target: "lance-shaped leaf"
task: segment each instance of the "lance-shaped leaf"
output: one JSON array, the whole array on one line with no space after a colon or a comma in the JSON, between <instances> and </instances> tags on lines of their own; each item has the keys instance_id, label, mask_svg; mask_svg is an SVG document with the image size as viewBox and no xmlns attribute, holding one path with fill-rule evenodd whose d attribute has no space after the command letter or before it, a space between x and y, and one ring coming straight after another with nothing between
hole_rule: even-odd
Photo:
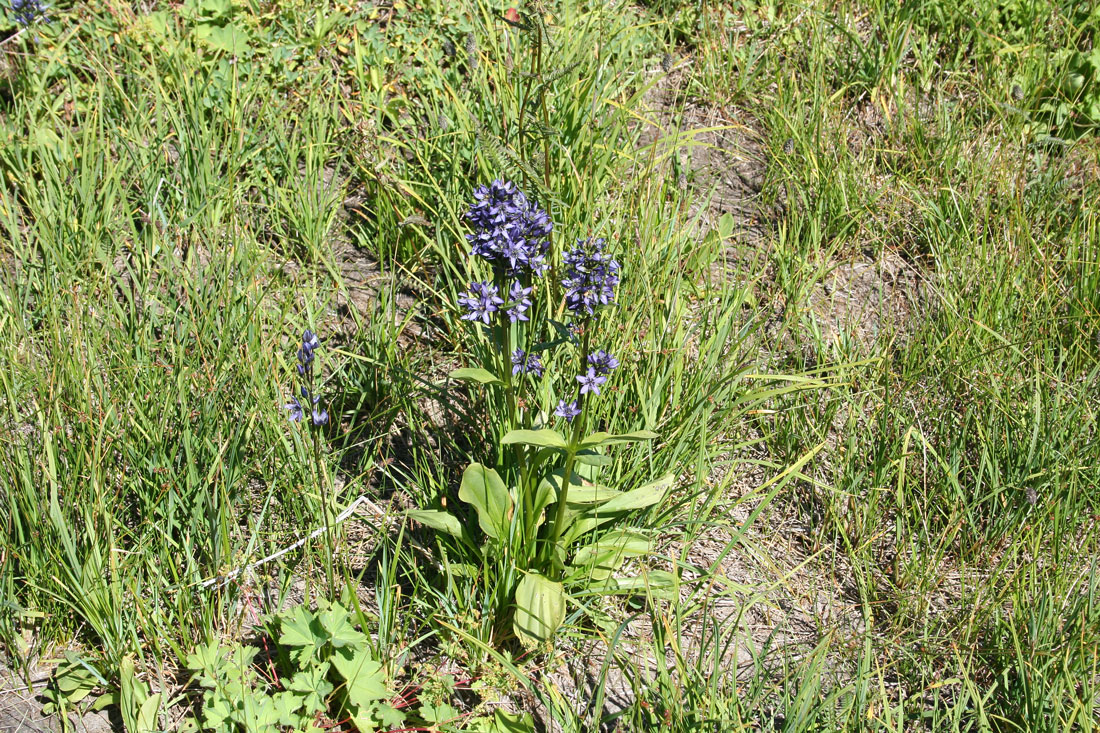
<instances>
[{"instance_id":1,"label":"lance-shaped leaf","mask_svg":"<svg viewBox=\"0 0 1100 733\"><path fill-rule=\"evenodd\" d=\"M591 544L583 546L575 553L573 561L576 571L572 576L576 577L587 576L594 580L604 580L620 567L627 558L641 556L650 553L652 544L649 538L635 531L622 529L610 531Z\"/></svg>"},{"instance_id":2,"label":"lance-shaped leaf","mask_svg":"<svg viewBox=\"0 0 1100 733\"><path fill-rule=\"evenodd\" d=\"M512 430L504 436L501 442L506 445L515 444L526 445L559 450L566 450L569 444L561 434L551 429L541 429L539 430Z\"/></svg>"},{"instance_id":3,"label":"lance-shaped leaf","mask_svg":"<svg viewBox=\"0 0 1100 733\"><path fill-rule=\"evenodd\" d=\"M566 534L566 544L568 545L583 534L628 511L639 509L657 504L663 499L674 480L673 474L668 474L657 480L618 495L603 504L593 507L577 518Z\"/></svg>"},{"instance_id":4,"label":"lance-shaped leaf","mask_svg":"<svg viewBox=\"0 0 1100 733\"><path fill-rule=\"evenodd\" d=\"M497 377L487 370L482 368L460 368L450 372L449 377L456 380L463 381L470 381L482 384L494 384L498 385L503 384L502 380Z\"/></svg>"},{"instance_id":5,"label":"lance-shaped leaf","mask_svg":"<svg viewBox=\"0 0 1100 733\"><path fill-rule=\"evenodd\" d=\"M506 537L511 519L513 508L512 498L499 474L493 468L487 468L477 463L473 463L464 471L459 492L459 498L473 506L477 513L480 527L485 534L495 539Z\"/></svg>"},{"instance_id":6,"label":"lance-shaped leaf","mask_svg":"<svg viewBox=\"0 0 1100 733\"><path fill-rule=\"evenodd\" d=\"M629 433L621 434L609 434L605 432L597 432L585 437L581 441L580 446L584 448L650 440L658 438L658 434L647 430L641 430Z\"/></svg>"},{"instance_id":7,"label":"lance-shaped leaf","mask_svg":"<svg viewBox=\"0 0 1100 733\"><path fill-rule=\"evenodd\" d=\"M657 599L663 599L668 600L677 596L678 578L672 573L660 570L651 570L639 576L630 578L610 577L602 581L593 582L587 586L586 591L593 593L611 595L647 595Z\"/></svg>"},{"instance_id":8,"label":"lance-shaped leaf","mask_svg":"<svg viewBox=\"0 0 1100 733\"><path fill-rule=\"evenodd\" d=\"M569 487L566 497L567 504L589 504L605 502L620 495L620 491L606 487L597 485L585 480L578 472L574 471L570 476ZM540 482L539 495L544 491L544 487L551 492L553 497L550 501L556 501L561 492L562 483L564 475L564 468L559 468L546 475Z\"/></svg>"},{"instance_id":9,"label":"lance-shaped leaf","mask_svg":"<svg viewBox=\"0 0 1100 733\"><path fill-rule=\"evenodd\" d=\"M565 599L562 585L535 573L528 573L519 582L516 592L516 608L514 618L514 628L521 641L527 644L534 645L548 641L564 621L565 613Z\"/></svg>"},{"instance_id":10,"label":"lance-shaped leaf","mask_svg":"<svg viewBox=\"0 0 1100 733\"><path fill-rule=\"evenodd\" d=\"M612 459L608 456L601 454L594 448L585 448L578 451L576 455L576 459L577 463L598 468L612 464Z\"/></svg>"}]
</instances>

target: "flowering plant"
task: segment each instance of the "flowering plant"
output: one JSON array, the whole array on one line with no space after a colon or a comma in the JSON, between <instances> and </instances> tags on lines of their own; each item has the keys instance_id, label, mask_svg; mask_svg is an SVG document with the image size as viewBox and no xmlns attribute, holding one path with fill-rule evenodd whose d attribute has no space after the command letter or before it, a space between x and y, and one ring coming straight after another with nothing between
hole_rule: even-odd
<instances>
[{"instance_id":1,"label":"flowering plant","mask_svg":"<svg viewBox=\"0 0 1100 733\"><path fill-rule=\"evenodd\" d=\"M322 347L319 338L310 328L303 331L301 346L297 350L297 371L300 382L300 397L292 394L290 402L284 405L290 422L301 423L306 416L310 419L306 424L312 427L311 434L312 439L314 479L320 490L325 539L325 563L327 591L331 600L335 592L333 564L335 555L334 540L330 518L331 505L329 479L324 462L321 458L321 431L329 422L329 413L321 406L315 376L316 352Z\"/></svg>"},{"instance_id":2,"label":"flowering plant","mask_svg":"<svg viewBox=\"0 0 1100 733\"><path fill-rule=\"evenodd\" d=\"M481 366L455 370L451 378L483 384L500 409L493 410L498 448L494 466L472 463L463 474L458 496L476 515L479 533L450 512L423 508L409 513L413 519L460 540L471 551L508 558L517 580L506 591L516 635L527 644L547 641L565 619L565 585L580 582L618 588L613 573L626 558L646 553L651 545L644 535L624 529L597 534L599 528L631 511L659 503L671 483L670 476L626 492L596 484L599 469L611 462L604 452L610 445L653 439L657 434L645 430L620 435L585 431L593 424L596 402L621 362L602 348L592 349L599 335L602 311L614 306L622 269L601 238L581 239L561 257L560 278L555 278L550 216L511 182L495 181L476 190L466 217L473 230L467 237L472 255L487 265L492 277L472 282L457 302L465 311L461 318L477 325L487 337ZM551 317L552 293L558 293L558 319Z\"/></svg>"}]
</instances>

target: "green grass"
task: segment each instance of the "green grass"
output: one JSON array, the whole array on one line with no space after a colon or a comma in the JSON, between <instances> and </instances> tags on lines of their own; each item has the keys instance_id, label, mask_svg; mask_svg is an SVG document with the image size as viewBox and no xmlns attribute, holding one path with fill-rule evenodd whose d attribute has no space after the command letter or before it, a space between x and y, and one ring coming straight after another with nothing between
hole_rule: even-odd
<instances>
[{"instance_id":1,"label":"green grass","mask_svg":"<svg viewBox=\"0 0 1100 733\"><path fill-rule=\"evenodd\" d=\"M22 31L0 19L0 639L5 665L27 672L73 650L103 677L100 693L123 689L130 659L147 685L184 705L198 699L184 662L202 643L249 641L254 615L326 595L323 542L317 538L228 582L207 583L284 549L324 523L310 440L281 410L293 390L296 340L306 326L320 332L324 398L333 417L321 450L339 510L363 495L382 511L356 514L337 532L339 581L393 684L471 714L441 729L461 731L496 704L537 709L548 730L700 729L1093 731L1100 723L1100 536L1100 224L1095 101L1100 95L1100 64L1089 66L1099 18L1085 3L982 0L605 4L560 0L524 17L545 24L549 39L537 63L530 32L507 24L491 4L157 3L153 13L105 0L55 8L51 24ZM555 647L529 653L504 637L489 609L515 570L503 557L461 576L440 571L447 542L402 517L409 506L456 506L461 469L494 453L486 399L444 378L483 349L453 303L472 277L462 216L473 188L497 176L521 181L553 214L556 250L578 237L605 236L626 273L607 347L623 360L600 409L608 432L650 429L662 436L654 446L617 449L605 479L629 487L673 471L677 490L629 522L660 540L630 571L675 570L678 585L616 596L576 592ZM762 239L733 257L738 224L721 218L719 183L688 167L703 110L760 159ZM898 319L869 307L853 321L832 306L852 264L886 261L903 268L915 294ZM568 689L560 668L595 646L589 693ZM798 637L783 619L828 587L827 608L804 613L812 631ZM884 285L853 296L865 305L895 292Z\"/></svg>"}]
</instances>

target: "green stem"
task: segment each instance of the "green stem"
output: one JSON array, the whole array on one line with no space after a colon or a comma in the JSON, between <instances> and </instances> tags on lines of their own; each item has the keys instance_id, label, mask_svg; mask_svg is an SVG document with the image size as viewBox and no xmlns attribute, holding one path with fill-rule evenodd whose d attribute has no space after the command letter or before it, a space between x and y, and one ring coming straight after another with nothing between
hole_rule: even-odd
<instances>
[{"instance_id":1,"label":"green stem","mask_svg":"<svg viewBox=\"0 0 1100 733\"><path fill-rule=\"evenodd\" d=\"M587 401L582 393L578 398L580 412L574 420L572 432L568 445L566 462L559 495L556 504L555 515L551 528L551 532L544 550L544 562L549 563L562 533L564 517L571 478L580 441L580 437L586 414ZM579 361L582 371L590 345L590 333L591 323L586 323L582 341L582 349L579 357Z\"/></svg>"},{"instance_id":2,"label":"green stem","mask_svg":"<svg viewBox=\"0 0 1100 733\"><path fill-rule=\"evenodd\" d=\"M326 553L325 564L327 591L327 597L330 602L335 599L335 590L333 566L334 562L334 545L331 524L329 518L329 499L327 471L325 472L321 457L320 442L318 430L311 426L314 449L315 469L322 502L322 510L325 532L325 541ZM306 409L313 409L311 405Z\"/></svg>"}]
</instances>

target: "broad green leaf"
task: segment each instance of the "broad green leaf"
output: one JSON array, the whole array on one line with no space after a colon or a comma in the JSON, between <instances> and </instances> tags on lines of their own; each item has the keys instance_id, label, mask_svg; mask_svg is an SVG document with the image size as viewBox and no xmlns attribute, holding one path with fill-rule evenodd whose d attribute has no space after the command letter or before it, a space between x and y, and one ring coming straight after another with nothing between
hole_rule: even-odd
<instances>
[{"instance_id":1,"label":"broad green leaf","mask_svg":"<svg viewBox=\"0 0 1100 733\"><path fill-rule=\"evenodd\" d=\"M494 713L493 725L492 729L493 733L534 733L535 729L534 721L532 717L529 713L510 713L498 707Z\"/></svg>"},{"instance_id":2,"label":"broad green leaf","mask_svg":"<svg viewBox=\"0 0 1100 733\"><path fill-rule=\"evenodd\" d=\"M104 693L98 696L93 702L89 709L93 711L98 711L103 710L111 706L120 705L120 698L117 690Z\"/></svg>"},{"instance_id":3,"label":"broad green leaf","mask_svg":"<svg viewBox=\"0 0 1100 733\"><path fill-rule=\"evenodd\" d=\"M270 697L265 695L245 694L239 702L242 727L247 731L256 731L260 733L265 733L277 726L280 718L280 712L274 700Z\"/></svg>"},{"instance_id":4,"label":"broad green leaf","mask_svg":"<svg viewBox=\"0 0 1100 733\"><path fill-rule=\"evenodd\" d=\"M659 503L665 496L674 481L674 477L671 473L642 486L621 494L596 509L602 512L617 512L633 510L647 507Z\"/></svg>"},{"instance_id":5,"label":"broad green leaf","mask_svg":"<svg viewBox=\"0 0 1100 733\"><path fill-rule=\"evenodd\" d=\"M619 563L627 557L639 556L649 553L652 547L652 541L647 537L637 532L623 529L610 531L591 544L581 547L574 555L574 564L578 566L602 562L610 558L617 558Z\"/></svg>"},{"instance_id":6,"label":"broad green leaf","mask_svg":"<svg viewBox=\"0 0 1100 733\"><path fill-rule=\"evenodd\" d=\"M550 580L536 573L528 573L520 581L516 590L516 609L514 617L514 628L521 641L527 644L538 644L548 641L564 621L565 613L565 598L561 584Z\"/></svg>"},{"instance_id":7,"label":"broad green leaf","mask_svg":"<svg viewBox=\"0 0 1100 733\"><path fill-rule=\"evenodd\" d=\"M208 644L199 646L195 651L187 656L186 667L193 672L201 673L199 682L204 686L212 687L215 683L216 672L223 658L217 641L213 641Z\"/></svg>"},{"instance_id":8,"label":"broad green leaf","mask_svg":"<svg viewBox=\"0 0 1100 733\"><path fill-rule=\"evenodd\" d=\"M338 602L332 604L329 608L318 612L317 617L321 625L327 633L331 644L336 648L363 644L366 640L366 636L354 628L349 619L349 611Z\"/></svg>"},{"instance_id":9,"label":"broad green leaf","mask_svg":"<svg viewBox=\"0 0 1100 733\"><path fill-rule=\"evenodd\" d=\"M272 697L275 710L279 717L278 725L293 729L299 722L303 706L303 696L289 691L276 692ZM307 707L305 711L306 715L314 715L319 710L323 708L315 708ZM330 683L327 683L330 693L332 688Z\"/></svg>"},{"instance_id":10,"label":"broad green leaf","mask_svg":"<svg viewBox=\"0 0 1100 733\"><path fill-rule=\"evenodd\" d=\"M640 576L628 578L610 577L603 581L593 582L586 587L586 591L599 594L616 595L633 595L645 593L655 598L667 600L675 597L677 592L678 580L676 576L670 572L659 570L652 570Z\"/></svg>"},{"instance_id":11,"label":"broad green leaf","mask_svg":"<svg viewBox=\"0 0 1100 733\"><path fill-rule=\"evenodd\" d=\"M282 645L292 647L290 654L291 658L300 666L315 655L318 648L327 641L328 635L318 619L303 606L297 606L279 617L281 634L278 641Z\"/></svg>"},{"instance_id":12,"label":"broad green leaf","mask_svg":"<svg viewBox=\"0 0 1100 733\"><path fill-rule=\"evenodd\" d=\"M550 497L546 504L556 502L561 492L562 481L564 473L564 468L558 468L545 475L540 481L536 497L542 494L548 494ZM571 501L572 491L581 489L582 481L581 477L574 473L570 478L569 487L569 496L567 496L567 501Z\"/></svg>"},{"instance_id":13,"label":"broad green leaf","mask_svg":"<svg viewBox=\"0 0 1100 733\"><path fill-rule=\"evenodd\" d=\"M532 716L528 713L510 713L498 707L492 716L482 716L468 721L464 730L474 733L535 733L535 728Z\"/></svg>"},{"instance_id":14,"label":"broad green leaf","mask_svg":"<svg viewBox=\"0 0 1100 733\"><path fill-rule=\"evenodd\" d=\"M565 499L568 505L581 505L607 501L621 494L621 492L607 487L596 485L586 481L581 475L575 471L570 474L569 487ZM562 483L564 475L564 468L559 468L551 472L540 481L539 492L536 496L540 496L545 490L553 494L551 501L556 501L561 492Z\"/></svg>"},{"instance_id":15,"label":"broad green leaf","mask_svg":"<svg viewBox=\"0 0 1100 733\"><path fill-rule=\"evenodd\" d=\"M77 703L81 701L94 689L103 683L102 677L76 654L72 652L66 652L66 661L59 665L53 674L53 682L57 689L66 700L71 703Z\"/></svg>"},{"instance_id":16,"label":"broad green leaf","mask_svg":"<svg viewBox=\"0 0 1100 733\"><path fill-rule=\"evenodd\" d=\"M609 457L598 452L597 448L592 447L582 449L577 452L576 457L577 463L595 468L603 467L611 464L613 460Z\"/></svg>"},{"instance_id":17,"label":"broad green leaf","mask_svg":"<svg viewBox=\"0 0 1100 733\"><path fill-rule=\"evenodd\" d=\"M305 708L308 714L312 714L325 708L327 699L333 690L333 684L327 680L327 676L330 666L329 662L325 662L318 665L311 665L293 676L287 686L288 691L297 695L297 706ZM286 725L293 725L292 721Z\"/></svg>"},{"instance_id":18,"label":"broad green leaf","mask_svg":"<svg viewBox=\"0 0 1100 733\"><path fill-rule=\"evenodd\" d=\"M478 577L480 570L477 566L467 563L449 562L447 566L448 571L454 575L459 577L474 578Z\"/></svg>"},{"instance_id":19,"label":"broad green leaf","mask_svg":"<svg viewBox=\"0 0 1100 733\"><path fill-rule=\"evenodd\" d=\"M161 729L158 723L158 717L162 695L160 692L149 696L140 706L138 713L137 723L134 729L134 733L152 733Z\"/></svg>"},{"instance_id":20,"label":"broad green leaf","mask_svg":"<svg viewBox=\"0 0 1100 733\"><path fill-rule=\"evenodd\" d=\"M570 544L583 534L607 522L624 512L643 508L657 504L663 499L675 479L670 473L659 479L627 492L620 494L601 505L595 506L577 518L574 524L567 529L565 543Z\"/></svg>"},{"instance_id":21,"label":"broad green leaf","mask_svg":"<svg viewBox=\"0 0 1100 733\"><path fill-rule=\"evenodd\" d=\"M446 512L435 510L409 510L406 515L411 519L438 531L460 538L462 534L462 525L456 517Z\"/></svg>"},{"instance_id":22,"label":"broad green leaf","mask_svg":"<svg viewBox=\"0 0 1100 733\"><path fill-rule=\"evenodd\" d=\"M151 733L157 728L156 719L160 701L160 694L150 695L147 686L137 678L133 657L128 655L123 657L120 663L120 677L119 681L120 695L120 713L126 730L132 733Z\"/></svg>"},{"instance_id":23,"label":"broad green leaf","mask_svg":"<svg viewBox=\"0 0 1100 733\"><path fill-rule=\"evenodd\" d=\"M195 36L215 49L223 51L232 56L241 56L248 51L249 36L247 32L232 24L220 26L202 24L195 28Z\"/></svg>"},{"instance_id":24,"label":"broad green leaf","mask_svg":"<svg viewBox=\"0 0 1100 733\"><path fill-rule=\"evenodd\" d=\"M439 725L451 722L462 716L455 708L444 702L439 702L437 705L426 702L419 707L419 713L427 722Z\"/></svg>"},{"instance_id":25,"label":"broad green leaf","mask_svg":"<svg viewBox=\"0 0 1100 733\"><path fill-rule=\"evenodd\" d=\"M501 442L506 445L516 444L527 445L560 450L566 450L569 445L560 433L551 429L541 429L539 430L513 430L504 436Z\"/></svg>"},{"instance_id":26,"label":"broad green leaf","mask_svg":"<svg viewBox=\"0 0 1100 733\"><path fill-rule=\"evenodd\" d=\"M365 648L346 647L337 650L331 659L333 666L345 681L344 689L349 703L365 710L373 701L384 699L388 696L380 663L371 658L369 651Z\"/></svg>"},{"instance_id":27,"label":"broad green leaf","mask_svg":"<svg viewBox=\"0 0 1100 733\"><path fill-rule=\"evenodd\" d=\"M557 489L557 484L551 482L544 478L538 485L534 499L532 510L538 518L548 506L556 502L558 494ZM541 525L541 520L535 526Z\"/></svg>"},{"instance_id":28,"label":"broad green leaf","mask_svg":"<svg viewBox=\"0 0 1100 733\"><path fill-rule=\"evenodd\" d=\"M404 712L394 707L389 702L382 702L377 705L374 713L374 717L381 725L384 730L390 730L402 727L406 720L406 716Z\"/></svg>"},{"instance_id":29,"label":"broad green leaf","mask_svg":"<svg viewBox=\"0 0 1100 733\"><path fill-rule=\"evenodd\" d=\"M629 433L612 435L605 432L597 432L585 437L581 441L580 446L584 448L648 440L652 440L658 438L658 434L647 430L641 430Z\"/></svg>"},{"instance_id":30,"label":"broad green leaf","mask_svg":"<svg viewBox=\"0 0 1100 733\"><path fill-rule=\"evenodd\" d=\"M496 539L506 537L513 510L512 498L499 474L494 469L485 467L477 463L473 463L464 471L459 492L459 498L473 506L478 514L479 525L485 534Z\"/></svg>"},{"instance_id":31,"label":"broad green leaf","mask_svg":"<svg viewBox=\"0 0 1100 733\"><path fill-rule=\"evenodd\" d=\"M595 580L604 580L620 567L627 558L645 555L651 551L652 544L649 538L637 532L623 529L608 532L596 541L577 550L573 559L575 570L571 577L575 578L586 577Z\"/></svg>"},{"instance_id":32,"label":"broad green leaf","mask_svg":"<svg viewBox=\"0 0 1100 733\"><path fill-rule=\"evenodd\" d=\"M567 502L571 505L585 505L606 502L617 497L622 496L622 492L608 487L591 484L586 484L574 488L571 481L571 487L567 497Z\"/></svg>"},{"instance_id":33,"label":"broad green leaf","mask_svg":"<svg viewBox=\"0 0 1100 733\"><path fill-rule=\"evenodd\" d=\"M498 385L503 384L502 380L497 377L487 370L482 368L460 368L450 372L449 377L456 380L463 381L471 381L483 384L494 384Z\"/></svg>"}]
</instances>

